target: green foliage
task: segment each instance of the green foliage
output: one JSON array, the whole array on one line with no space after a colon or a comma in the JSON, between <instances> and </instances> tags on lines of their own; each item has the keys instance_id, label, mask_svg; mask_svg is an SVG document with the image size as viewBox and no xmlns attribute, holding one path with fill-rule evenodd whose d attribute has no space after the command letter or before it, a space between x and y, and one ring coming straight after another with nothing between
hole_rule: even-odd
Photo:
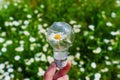
<instances>
[{"instance_id":1,"label":"green foliage","mask_svg":"<svg viewBox=\"0 0 120 80\"><path fill-rule=\"evenodd\" d=\"M43 74L48 67L51 62L53 61L52 52L52 48L51 48L46 40L45 34L48 27L54 22L61 21L69 23L73 28L75 35L75 39L73 43L73 45L69 50L70 53L69 56L70 61L71 59L72 65L71 69L68 74L70 78L70 80L90 80L86 78L90 78L92 80L99 80L94 76L100 77L100 80L119 80L120 78L120 22L119 24L120 18L120 1L118 0L63 0L22 0L17 2L13 2L12 0L11 1L7 1L6 4L2 5L3 8L0 11L0 80L5 80L6 76L4 74L5 72L8 73L7 78L8 76L13 80L23 80L27 78L31 80L42 80L42 78ZM14 71L9 71L9 69L11 69Z\"/></svg>"}]
</instances>

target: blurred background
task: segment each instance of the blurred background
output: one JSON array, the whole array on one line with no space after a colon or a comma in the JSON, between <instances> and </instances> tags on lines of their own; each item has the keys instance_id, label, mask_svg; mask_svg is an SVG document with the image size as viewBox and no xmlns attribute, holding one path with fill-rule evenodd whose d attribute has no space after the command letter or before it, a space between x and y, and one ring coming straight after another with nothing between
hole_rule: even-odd
<instances>
[{"instance_id":1,"label":"blurred background","mask_svg":"<svg viewBox=\"0 0 120 80\"><path fill-rule=\"evenodd\" d=\"M51 47L46 40L45 34L47 29L54 22L61 21L66 22L72 26L75 34L75 39L72 46L69 50L70 54L68 59L72 62L72 67L68 74L71 80L120 80L120 0L63 0L8 0L0 0L0 80L42 80L43 75L46 70L50 64L53 60L53 51Z\"/></svg>"}]
</instances>

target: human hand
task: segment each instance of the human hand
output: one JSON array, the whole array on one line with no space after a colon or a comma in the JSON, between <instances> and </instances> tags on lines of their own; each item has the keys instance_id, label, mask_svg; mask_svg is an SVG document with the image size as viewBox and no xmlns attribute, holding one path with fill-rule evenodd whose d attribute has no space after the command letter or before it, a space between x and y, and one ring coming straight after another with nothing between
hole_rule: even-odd
<instances>
[{"instance_id":1,"label":"human hand","mask_svg":"<svg viewBox=\"0 0 120 80\"><path fill-rule=\"evenodd\" d=\"M67 72L70 70L71 64L70 62L67 62L67 64L64 68L60 69L56 74L56 68L57 68L55 63L53 63L55 62L51 63L50 67L48 69L45 73L43 79L44 80L69 80L69 77L67 76Z\"/></svg>"}]
</instances>

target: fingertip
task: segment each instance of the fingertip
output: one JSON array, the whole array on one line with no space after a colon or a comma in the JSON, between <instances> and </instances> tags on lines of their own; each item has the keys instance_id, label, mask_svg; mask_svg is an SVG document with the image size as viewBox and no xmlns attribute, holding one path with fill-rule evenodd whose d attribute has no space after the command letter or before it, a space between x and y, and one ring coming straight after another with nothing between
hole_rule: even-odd
<instances>
[{"instance_id":1,"label":"fingertip","mask_svg":"<svg viewBox=\"0 0 120 80\"><path fill-rule=\"evenodd\" d=\"M72 62L68 61L65 67L60 70L63 70L61 71L68 72L71 67L71 63Z\"/></svg>"},{"instance_id":2,"label":"fingertip","mask_svg":"<svg viewBox=\"0 0 120 80\"><path fill-rule=\"evenodd\" d=\"M50 66L51 67L55 67L56 69L56 65L53 61Z\"/></svg>"}]
</instances>

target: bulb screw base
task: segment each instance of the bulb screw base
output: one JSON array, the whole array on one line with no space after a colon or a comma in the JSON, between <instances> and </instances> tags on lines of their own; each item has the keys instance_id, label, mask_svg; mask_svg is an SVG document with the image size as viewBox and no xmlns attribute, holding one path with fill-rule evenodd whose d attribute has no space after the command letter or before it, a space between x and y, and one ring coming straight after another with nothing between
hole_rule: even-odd
<instances>
[{"instance_id":1,"label":"bulb screw base","mask_svg":"<svg viewBox=\"0 0 120 80\"><path fill-rule=\"evenodd\" d=\"M66 66L67 62L67 56L68 58L67 53L66 51L61 51L63 52L54 52L54 62L56 63L57 67L61 69L62 68Z\"/></svg>"}]
</instances>

